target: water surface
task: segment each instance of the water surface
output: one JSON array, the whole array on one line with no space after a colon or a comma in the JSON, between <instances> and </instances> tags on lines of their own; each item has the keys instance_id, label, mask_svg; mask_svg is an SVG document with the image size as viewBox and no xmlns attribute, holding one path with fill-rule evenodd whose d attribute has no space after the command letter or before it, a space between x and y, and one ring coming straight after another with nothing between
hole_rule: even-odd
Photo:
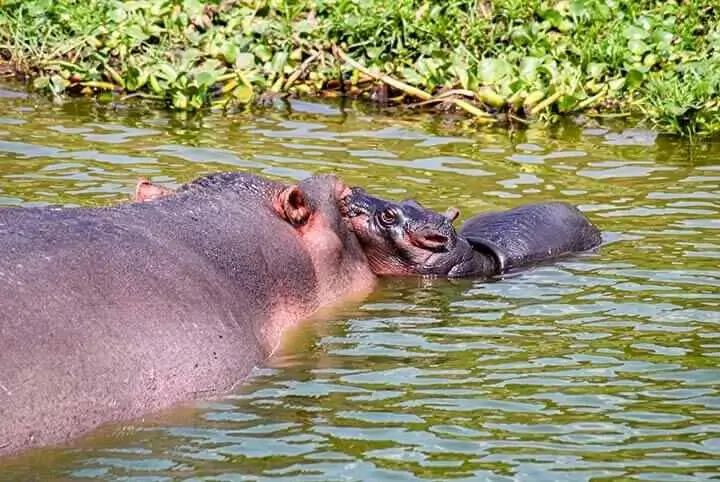
<instances>
[{"instance_id":1,"label":"water surface","mask_svg":"<svg viewBox=\"0 0 720 482\"><path fill-rule=\"evenodd\" d=\"M127 200L139 176L172 186L218 170L243 170L290 181L318 173L333 173L376 194L394 199L413 197L435 210L458 206L465 217L480 211L509 208L533 201L563 200L578 204L603 231L608 244L597 254L540 266L495 283L387 279L373 296L358 306L348 306L330 320L302 325L286 349L236 392L136 422L106 428L67 447L38 451L0 466L1 480L236 481L323 481L510 480L535 481L640 480L678 481L718 479L720 470L720 144L694 145L617 125L565 126L550 130L467 132L427 116L372 116L350 107L303 102L253 115L185 117L138 106L100 105L86 99L57 104L0 88L0 206L64 205L99 206Z\"/></svg>"}]
</instances>

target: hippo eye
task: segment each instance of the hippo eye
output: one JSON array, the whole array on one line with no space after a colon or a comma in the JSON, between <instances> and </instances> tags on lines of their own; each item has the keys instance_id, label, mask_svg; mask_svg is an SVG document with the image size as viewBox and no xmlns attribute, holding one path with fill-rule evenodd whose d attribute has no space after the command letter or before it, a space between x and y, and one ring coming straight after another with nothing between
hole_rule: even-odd
<instances>
[{"instance_id":1,"label":"hippo eye","mask_svg":"<svg viewBox=\"0 0 720 482\"><path fill-rule=\"evenodd\" d=\"M397 214L393 210L387 209L379 213L379 222L385 226L391 226L397 223Z\"/></svg>"}]
</instances>

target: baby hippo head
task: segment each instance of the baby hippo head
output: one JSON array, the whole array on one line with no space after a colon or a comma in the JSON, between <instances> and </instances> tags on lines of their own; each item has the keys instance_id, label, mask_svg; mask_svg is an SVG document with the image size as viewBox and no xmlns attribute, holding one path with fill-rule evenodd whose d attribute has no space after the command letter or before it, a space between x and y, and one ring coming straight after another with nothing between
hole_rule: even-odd
<instances>
[{"instance_id":1,"label":"baby hippo head","mask_svg":"<svg viewBox=\"0 0 720 482\"><path fill-rule=\"evenodd\" d=\"M456 277L476 274L478 270L476 255L468 242L457 234L452 224L459 214L457 209L451 208L443 215L427 209L414 200L406 200L398 203L371 196L361 188L354 187L344 201L343 213L362 245L371 267L376 274L389 275L427 275Z\"/></svg>"}]
</instances>

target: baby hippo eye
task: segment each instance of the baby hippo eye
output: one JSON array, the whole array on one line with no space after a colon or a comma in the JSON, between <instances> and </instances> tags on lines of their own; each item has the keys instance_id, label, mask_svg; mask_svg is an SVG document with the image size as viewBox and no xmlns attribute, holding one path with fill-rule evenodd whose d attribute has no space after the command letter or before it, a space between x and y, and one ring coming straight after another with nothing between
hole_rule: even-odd
<instances>
[{"instance_id":1,"label":"baby hippo eye","mask_svg":"<svg viewBox=\"0 0 720 482\"><path fill-rule=\"evenodd\" d=\"M390 209L386 209L379 213L379 220L381 224L388 227L396 224L397 220L397 216L394 211Z\"/></svg>"}]
</instances>

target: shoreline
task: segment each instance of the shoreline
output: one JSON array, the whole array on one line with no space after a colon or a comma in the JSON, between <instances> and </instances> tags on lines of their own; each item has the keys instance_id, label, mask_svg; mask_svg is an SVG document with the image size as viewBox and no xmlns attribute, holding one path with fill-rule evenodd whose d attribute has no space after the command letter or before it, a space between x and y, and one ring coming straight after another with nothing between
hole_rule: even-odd
<instances>
[{"instance_id":1,"label":"shoreline","mask_svg":"<svg viewBox=\"0 0 720 482\"><path fill-rule=\"evenodd\" d=\"M617 0L614 10L601 3L558 1L550 8L530 2L499 0L492 3L464 0L445 5L402 0L389 4L376 0L328 3L243 1L227 0L208 4L187 0L182 7L171 2L99 0L49 6L42 0L4 0L0 20L0 73L26 77L34 90L48 95L140 97L174 110L195 111L212 108L236 110L284 96L303 98L347 96L380 105L462 114L473 125L553 124L564 117L639 117L648 129L695 138L720 134L720 11L711 0L672 2Z\"/></svg>"}]
</instances>

